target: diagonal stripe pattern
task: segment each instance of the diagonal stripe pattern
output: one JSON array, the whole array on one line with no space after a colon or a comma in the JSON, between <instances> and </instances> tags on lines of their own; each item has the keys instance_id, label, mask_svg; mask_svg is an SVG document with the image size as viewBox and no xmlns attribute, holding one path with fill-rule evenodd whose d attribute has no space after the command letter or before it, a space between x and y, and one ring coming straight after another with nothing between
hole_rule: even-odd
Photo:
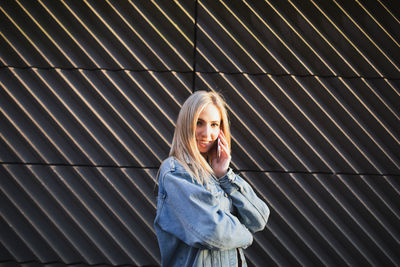
<instances>
[{"instance_id":1,"label":"diagonal stripe pattern","mask_svg":"<svg viewBox=\"0 0 400 267\"><path fill-rule=\"evenodd\" d=\"M232 167L246 179L271 208L271 217L266 230L256 234L253 245L245 251L249 266L398 266L400 262L400 202L400 14L395 1L292 0L280 1L208 1L200 0L178 1L95 1L5 0L0 2L0 262L8 267L15 265L156 266L161 262L153 225L156 208L156 170L169 151L177 115L184 100L196 90L217 90L227 99L232 129Z\"/></svg>"}]
</instances>

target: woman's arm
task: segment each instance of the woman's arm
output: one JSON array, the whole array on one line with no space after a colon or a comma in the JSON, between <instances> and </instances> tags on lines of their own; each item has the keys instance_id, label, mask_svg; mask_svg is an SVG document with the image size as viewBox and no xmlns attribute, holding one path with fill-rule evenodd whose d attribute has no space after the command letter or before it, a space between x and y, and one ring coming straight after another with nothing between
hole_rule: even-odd
<instances>
[{"instance_id":1,"label":"woman's arm","mask_svg":"<svg viewBox=\"0 0 400 267\"><path fill-rule=\"evenodd\" d=\"M212 194L200 185L194 183L188 179L186 174L171 172L167 172L159 181L160 186L159 201L162 201L159 206L159 210L156 221L163 230L172 234L190 246L212 249L230 249L240 247L247 247L252 243L253 239L252 235L249 231L238 219L227 211L221 209L220 204L220 198Z\"/></svg>"},{"instance_id":2,"label":"woman's arm","mask_svg":"<svg viewBox=\"0 0 400 267\"><path fill-rule=\"evenodd\" d=\"M233 169L229 169L225 176L222 177L218 180L221 186L227 194L231 197L233 205L235 206L238 212L238 216L240 221L253 233L259 231L263 230L267 222L270 212L268 207L255 193L251 186L243 179L238 175L234 174Z\"/></svg>"}]
</instances>

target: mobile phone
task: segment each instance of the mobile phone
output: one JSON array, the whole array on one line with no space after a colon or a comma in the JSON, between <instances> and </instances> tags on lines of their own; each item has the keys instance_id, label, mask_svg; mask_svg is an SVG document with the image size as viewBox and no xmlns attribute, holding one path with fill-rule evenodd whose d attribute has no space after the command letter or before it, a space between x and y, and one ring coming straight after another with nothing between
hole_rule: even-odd
<instances>
[{"instance_id":1,"label":"mobile phone","mask_svg":"<svg viewBox=\"0 0 400 267\"><path fill-rule=\"evenodd\" d=\"M220 157L221 151L220 141L220 139L218 136L217 141L217 159L221 158Z\"/></svg>"}]
</instances>

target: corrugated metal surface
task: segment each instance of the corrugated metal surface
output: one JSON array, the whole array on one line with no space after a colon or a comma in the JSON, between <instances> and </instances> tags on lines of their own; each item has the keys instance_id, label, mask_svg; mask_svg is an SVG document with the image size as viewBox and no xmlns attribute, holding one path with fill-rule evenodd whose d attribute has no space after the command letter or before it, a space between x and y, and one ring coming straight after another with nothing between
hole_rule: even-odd
<instances>
[{"instance_id":1,"label":"corrugated metal surface","mask_svg":"<svg viewBox=\"0 0 400 267\"><path fill-rule=\"evenodd\" d=\"M19 265L159 265L160 258L152 222L155 214L155 173L160 163L168 154L177 114L182 103L194 90L209 89L221 91L229 104L233 136L233 167L254 186L257 192L271 207L271 217L266 230L256 234L254 244L245 252L250 266L400 266L400 234L400 10L397 1L299 1L54 1L2 0L0 4L0 216L0 264L7 266Z\"/></svg>"}]
</instances>

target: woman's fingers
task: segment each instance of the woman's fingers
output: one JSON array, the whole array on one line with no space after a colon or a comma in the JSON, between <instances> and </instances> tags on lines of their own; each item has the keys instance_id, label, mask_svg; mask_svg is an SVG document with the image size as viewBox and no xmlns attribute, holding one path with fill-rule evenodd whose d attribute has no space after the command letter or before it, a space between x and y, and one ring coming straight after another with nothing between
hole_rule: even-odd
<instances>
[{"instance_id":1,"label":"woman's fingers","mask_svg":"<svg viewBox=\"0 0 400 267\"><path fill-rule=\"evenodd\" d=\"M222 131L221 131L219 135L220 141L221 146L223 151L227 154L229 155L230 153L227 141Z\"/></svg>"}]
</instances>

